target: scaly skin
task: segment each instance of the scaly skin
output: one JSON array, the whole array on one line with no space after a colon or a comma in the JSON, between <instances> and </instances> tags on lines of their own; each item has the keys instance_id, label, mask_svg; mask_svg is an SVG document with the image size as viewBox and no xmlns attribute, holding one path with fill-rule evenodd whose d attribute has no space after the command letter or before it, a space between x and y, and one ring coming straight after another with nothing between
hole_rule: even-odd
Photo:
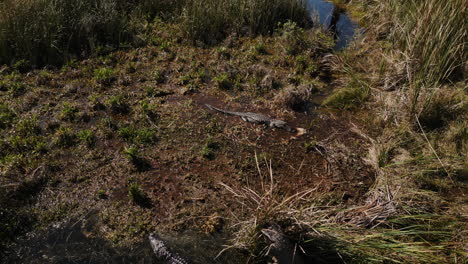
<instances>
[{"instance_id":1,"label":"scaly skin","mask_svg":"<svg viewBox=\"0 0 468 264\"><path fill-rule=\"evenodd\" d=\"M241 112L229 111L218 108L208 104L205 104L208 108L225 114L237 116L241 117L241 119L247 122L255 123L260 124L264 124L269 126L272 127L285 129L287 131L292 133L296 132L295 129L288 126L286 122L281 120L271 118L262 114L255 113L249 112Z\"/></svg>"},{"instance_id":2,"label":"scaly skin","mask_svg":"<svg viewBox=\"0 0 468 264\"><path fill-rule=\"evenodd\" d=\"M191 263L187 260L176 254L171 252L165 243L157 234L153 233L149 235L149 237L150 243L153 250L153 251L159 260L163 260L164 261L168 264L189 264Z\"/></svg>"}]
</instances>

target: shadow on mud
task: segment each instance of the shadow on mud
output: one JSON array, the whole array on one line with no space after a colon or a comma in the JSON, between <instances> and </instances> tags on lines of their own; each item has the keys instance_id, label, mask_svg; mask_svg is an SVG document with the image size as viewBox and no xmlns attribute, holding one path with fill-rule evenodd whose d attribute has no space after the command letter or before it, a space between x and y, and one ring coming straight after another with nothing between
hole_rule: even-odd
<instances>
[{"instance_id":1,"label":"shadow on mud","mask_svg":"<svg viewBox=\"0 0 468 264\"><path fill-rule=\"evenodd\" d=\"M96 227L98 220L98 214L94 214L83 219L73 220L63 224L57 224L42 232L32 233L17 241L16 245L8 249L0 261L0 263L50 263L54 264L65 263L150 263L166 263L156 259L149 243L147 234L143 235L140 242L125 248L115 248L108 241L95 235L98 231ZM227 240L218 236L212 236L191 232L173 234L166 234L160 235L173 251L192 260L192 263L246 263L246 256L238 252L228 252L215 259L216 255L221 251Z\"/></svg>"},{"instance_id":2,"label":"shadow on mud","mask_svg":"<svg viewBox=\"0 0 468 264\"><path fill-rule=\"evenodd\" d=\"M127 249L118 249L111 247L107 241L97 237L93 237L92 233L96 219L92 217L86 220L70 221L65 224L55 225L46 231L29 234L24 238L20 239L14 247L10 248L5 257L1 262L4 263L155 263L152 257L150 248L143 244Z\"/></svg>"},{"instance_id":3,"label":"shadow on mud","mask_svg":"<svg viewBox=\"0 0 468 264\"><path fill-rule=\"evenodd\" d=\"M319 238L315 238L309 239L302 243L302 248L306 253L309 257L310 263L319 264L350 263L354 263L349 257L339 253L339 248L343 247L341 243L332 238L325 238L321 237Z\"/></svg>"}]
</instances>

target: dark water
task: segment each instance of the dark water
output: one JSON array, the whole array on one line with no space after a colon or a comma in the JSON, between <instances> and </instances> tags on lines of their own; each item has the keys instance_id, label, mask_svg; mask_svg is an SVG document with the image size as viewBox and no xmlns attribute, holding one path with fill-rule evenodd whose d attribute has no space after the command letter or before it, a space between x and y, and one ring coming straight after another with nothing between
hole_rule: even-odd
<instances>
[{"instance_id":1,"label":"dark water","mask_svg":"<svg viewBox=\"0 0 468 264\"><path fill-rule=\"evenodd\" d=\"M337 9L333 3L322 0L307 0L308 8L312 13L314 15L318 15L319 21L323 26L330 29L336 33L336 39L335 50L340 50L346 47L350 41L354 38L355 34L359 31L358 25L351 20L344 10Z\"/></svg>"}]
</instances>

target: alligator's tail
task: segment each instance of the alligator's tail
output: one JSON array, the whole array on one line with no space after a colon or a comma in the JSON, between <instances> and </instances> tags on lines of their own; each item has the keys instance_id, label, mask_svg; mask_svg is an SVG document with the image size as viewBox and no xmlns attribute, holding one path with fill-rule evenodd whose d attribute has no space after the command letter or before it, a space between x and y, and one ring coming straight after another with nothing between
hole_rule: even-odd
<instances>
[{"instance_id":1,"label":"alligator's tail","mask_svg":"<svg viewBox=\"0 0 468 264\"><path fill-rule=\"evenodd\" d=\"M213 106L209 104L205 104L206 107L212 110L214 110L222 113L231 115L242 116L242 113L238 112L229 111L218 108Z\"/></svg>"}]
</instances>

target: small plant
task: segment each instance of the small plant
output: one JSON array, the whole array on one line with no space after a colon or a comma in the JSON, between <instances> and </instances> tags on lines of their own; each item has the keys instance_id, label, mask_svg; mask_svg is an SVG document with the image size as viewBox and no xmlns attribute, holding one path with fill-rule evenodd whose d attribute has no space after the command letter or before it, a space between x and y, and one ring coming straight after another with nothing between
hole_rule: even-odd
<instances>
[{"instance_id":1,"label":"small plant","mask_svg":"<svg viewBox=\"0 0 468 264\"><path fill-rule=\"evenodd\" d=\"M288 76L287 79L288 83L293 85L297 86L301 84L302 80L301 76L295 75L290 75L292 76Z\"/></svg>"},{"instance_id":2,"label":"small plant","mask_svg":"<svg viewBox=\"0 0 468 264\"><path fill-rule=\"evenodd\" d=\"M26 91L26 86L22 83L18 81L13 81L15 82L11 82L8 86L8 91L11 96L16 97L23 95Z\"/></svg>"},{"instance_id":3,"label":"small plant","mask_svg":"<svg viewBox=\"0 0 468 264\"><path fill-rule=\"evenodd\" d=\"M95 94L88 96L88 99L90 102L93 109L93 110L97 111L98 110L104 110L105 108L106 107L102 104L99 96Z\"/></svg>"},{"instance_id":4,"label":"small plant","mask_svg":"<svg viewBox=\"0 0 468 264\"><path fill-rule=\"evenodd\" d=\"M310 46L310 42L307 37L303 29L298 26L295 22L288 21L282 25L279 31L281 35L283 48L286 54L291 55L297 55Z\"/></svg>"},{"instance_id":5,"label":"small plant","mask_svg":"<svg viewBox=\"0 0 468 264\"><path fill-rule=\"evenodd\" d=\"M173 94L173 92L159 89L157 89L152 86L147 86L145 90L148 97L162 97Z\"/></svg>"},{"instance_id":6,"label":"small plant","mask_svg":"<svg viewBox=\"0 0 468 264\"><path fill-rule=\"evenodd\" d=\"M229 73L222 73L214 78L214 82L215 81L218 88L218 89L225 90L230 90L234 87L234 83Z\"/></svg>"},{"instance_id":7,"label":"small plant","mask_svg":"<svg viewBox=\"0 0 468 264\"><path fill-rule=\"evenodd\" d=\"M231 54L230 54L228 49L225 47L220 47L216 49L218 56L218 57L222 59L229 59L231 58Z\"/></svg>"},{"instance_id":8,"label":"small plant","mask_svg":"<svg viewBox=\"0 0 468 264\"><path fill-rule=\"evenodd\" d=\"M123 153L127 158L135 167L138 171L143 171L151 167L148 161L141 157L138 148L134 146L130 146L132 147L124 148Z\"/></svg>"},{"instance_id":9,"label":"small plant","mask_svg":"<svg viewBox=\"0 0 468 264\"><path fill-rule=\"evenodd\" d=\"M153 73L153 77L157 84L159 84L164 83L166 79L163 73L159 70L155 70Z\"/></svg>"},{"instance_id":10,"label":"small plant","mask_svg":"<svg viewBox=\"0 0 468 264\"><path fill-rule=\"evenodd\" d=\"M170 50L170 43L166 41L164 41L160 43L159 46L160 50L164 52L169 52Z\"/></svg>"},{"instance_id":11,"label":"small plant","mask_svg":"<svg viewBox=\"0 0 468 264\"><path fill-rule=\"evenodd\" d=\"M126 141L130 142L131 141L135 138L137 133L135 128L132 126L123 126L118 129L118 135L123 139Z\"/></svg>"},{"instance_id":12,"label":"small plant","mask_svg":"<svg viewBox=\"0 0 468 264\"><path fill-rule=\"evenodd\" d=\"M13 69L21 73L25 73L32 69L31 64L30 65L29 61L23 59L18 61L13 64Z\"/></svg>"},{"instance_id":13,"label":"small plant","mask_svg":"<svg viewBox=\"0 0 468 264\"><path fill-rule=\"evenodd\" d=\"M266 47L264 43L261 42L256 44L253 47L254 51L258 54L260 55L264 55L268 54L267 49L266 51Z\"/></svg>"},{"instance_id":14,"label":"small plant","mask_svg":"<svg viewBox=\"0 0 468 264\"><path fill-rule=\"evenodd\" d=\"M94 70L94 79L99 83L107 86L112 84L116 79L115 74L113 69L107 68L100 68Z\"/></svg>"},{"instance_id":15,"label":"small plant","mask_svg":"<svg viewBox=\"0 0 468 264\"><path fill-rule=\"evenodd\" d=\"M135 163L140 159L139 156L139 152L137 148L133 146L132 146L128 148L125 148L123 152L126 157L133 163Z\"/></svg>"},{"instance_id":16,"label":"small plant","mask_svg":"<svg viewBox=\"0 0 468 264\"><path fill-rule=\"evenodd\" d=\"M145 129L147 128L139 129L134 128L136 127L130 126L122 126L118 131L119 136L123 138L125 141L130 142L137 144L146 144L144 145L152 144L156 142L156 133L151 129Z\"/></svg>"},{"instance_id":17,"label":"small plant","mask_svg":"<svg viewBox=\"0 0 468 264\"><path fill-rule=\"evenodd\" d=\"M25 118L18 123L15 128L15 133L23 137L38 135L42 132L40 127L36 116L31 116L33 117Z\"/></svg>"},{"instance_id":18,"label":"small plant","mask_svg":"<svg viewBox=\"0 0 468 264\"><path fill-rule=\"evenodd\" d=\"M40 86L43 85L48 85L51 81L53 78L52 74L44 70L41 70L36 78L36 84Z\"/></svg>"},{"instance_id":19,"label":"small plant","mask_svg":"<svg viewBox=\"0 0 468 264\"><path fill-rule=\"evenodd\" d=\"M192 82L194 78L190 73L188 73L186 74L181 76L179 80L180 85L187 85L191 83L192 83Z\"/></svg>"},{"instance_id":20,"label":"small plant","mask_svg":"<svg viewBox=\"0 0 468 264\"><path fill-rule=\"evenodd\" d=\"M62 110L60 114L60 119L66 121L72 122L76 120L77 116L77 114L79 111L79 109L68 102L64 102Z\"/></svg>"},{"instance_id":21,"label":"small plant","mask_svg":"<svg viewBox=\"0 0 468 264\"><path fill-rule=\"evenodd\" d=\"M98 198L101 199L107 199L108 197L107 193L106 192L106 191L101 189L101 191L100 189L97 193Z\"/></svg>"},{"instance_id":22,"label":"small plant","mask_svg":"<svg viewBox=\"0 0 468 264\"><path fill-rule=\"evenodd\" d=\"M130 63L126 65L125 70L127 73L132 74L130 73L135 73L136 71L136 67L134 63Z\"/></svg>"},{"instance_id":23,"label":"small plant","mask_svg":"<svg viewBox=\"0 0 468 264\"><path fill-rule=\"evenodd\" d=\"M308 67L309 61L312 61L312 59L307 57L308 56L301 55L297 55L295 59L296 63L296 67L300 72L304 72L304 70Z\"/></svg>"},{"instance_id":24,"label":"small plant","mask_svg":"<svg viewBox=\"0 0 468 264\"><path fill-rule=\"evenodd\" d=\"M70 59L72 60L68 60L63 66L62 65L61 72L65 72L69 70L78 68L79 66L79 61L75 59Z\"/></svg>"},{"instance_id":25,"label":"small plant","mask_svg":"<svg viewBox=\"0 0 468 264\"><path fill-rule=\"evenodd\" d=\"M306 142L304 143L304 147L306 151L307 152L312 152L316 150L316 148L318 145L316 140L310 140L312 141Z\"/></svg>"},{"instance_id":26,"label":"small plant","mask_svg":"<svg viewBox=\"0 0 468 264\"><path fill-rule=\"evenodd\" d=\"M16 115L6 104L2 103L0 103L0 129L3 129L8 127L12 124L16 117Z\"/></svg>"},{"instance_id":27,"label":"small plant","mask_svg":"<svg viewBox=\"0 0 468 264\"><path fill-rule=\"evenodd\" d=\"M304 73L310 76L311 77L315 77L319 75L319 67L317 66L318 65L313 63L311 64L305 69Z\"/></svg>"},{"instance_id":28,"label":"small plant","mask_svg":"<svg viewBox=\"0 0 468 264\"><path fill-rule=\"evenodd\" d=\"M356 79L354 79L345 87L339 89L335 91L328 97L324 100L323 105L334 108L341 109L351 109L357 107L368 99L370 95L370 89L368 85L364 82Z\"/></svg>"},{"instance_id":29,"label":"small plant","mask_svg":"<svg viewBox=\"0 0 468 264\"><path fill-rule=\"evenodd\" d=\"M63 147L70 147L75 145L76 143L76 139L77 137L70 128L64 128L60 127L56 133L56 139L55 141L58 146Z\"/></svg>"},{"instance_id":30,"label":"small plant","mask_svg":"<svg viewBox=\"0 0 468 264\"><path fill-rule=\"evenodd\" d=\"M149 198L138 183L134 182L129 185L128 191L129 190L128 194L131 200L136 204L142 207L149 207L151 206L151 202Z\"/></svg>"},{"instance_id":31,"label":"small plant","mask_svg":"<svg viewBox=\"0 0 468 264\"><path fill-rule=\"evenodd\" d=\"M100 126L113 130L117 130L118 128L118 127L115 121L110 117L105 117L101 119Z\"/></svg>"},{"instance_id":32,"label":"small plant","mask_svg":"<svg viewBox=\"0 0 468 264\"><path fill-rule=\"evenodd\" d=\"M0 91L8 91L8 86L9 88L8 83L9 83L8 81L4 79L0 79Z\"/></svg>"},{"instance_id":33,"label":"small plant","mask_svg":"<svg viewBox=\"0 0 468 264\"><path fill-rule=\"evenodd\" d=\"M203 158L210 160L214 160L215 158L215 154L220 148L220 146L218 142L215 142L210 139L209 139L207 144L203 147L201 154L202 154Z\"/></svg>"},{"instance_id":34,"label":"small plant","mask_svg":"<svg viewBox=\"0 0 468 264\"><path fill-rule=\"evenodd\" d=\"M198 69L195 74L194 74L197 80L201 82L206 83L209 79L208 70L204 67L200 66L202 67L198 67Z\"/></svg>"},{"instance_id":35,"label":"small plant","mask_svg":"<svg viewBox=\"0 0 468 264\"><path fill-rule=\"evenodd\" d=\"M9 144L11 148L11 150L22 153L30 152L41 153L45 153L47 150L47 145L44 137L33 135L23 136L17 135L13 135L9 140Z\"/></svg>"},{"instance_id":36,"label":"small plant","mask_svg":"<svg viewBox=\"0 0 468 264\"><path fill-rule=\"evenodd\" d=\"M89 147L91 147L95 145L96 138L91 130L81 130L77 135L78 139L79 139Z\"/></svg>"},{"instance_id":37,"label":"small plant","mask_svg":"<svg viewBox=\"0 0 468 264\"><path fill-rule=\"evenodd\" d=\"M140 107L142 115L147 117L153 120L156 115L154 111L154 107L146 100L142 100L140 103Z\"/></svg>"},{"instance_id":38,"label":"small plant","mask_svg":"<svg viewBox=\"0 0 468 264\"><path fill-rule=\"evenodd\" d=\"M125 96L121 95L111 96L107 101L107 105L111 110L113 113L118 114L127 114L130 110L130 108L127 102L127 100Z\"/></svg>"},{"instance_id":39,"label":"small plant","mask_svg":"<svg viewBox=\"0 0 468 264\"><path fill-rule=\"evenodd\" d=\"M145 129L141 129L137 130L136 143L147 145L153 144L156 142L157 138L156 139L156 134L152 129L148 129L144 128Z\"/></svg>"}]
</instances>

